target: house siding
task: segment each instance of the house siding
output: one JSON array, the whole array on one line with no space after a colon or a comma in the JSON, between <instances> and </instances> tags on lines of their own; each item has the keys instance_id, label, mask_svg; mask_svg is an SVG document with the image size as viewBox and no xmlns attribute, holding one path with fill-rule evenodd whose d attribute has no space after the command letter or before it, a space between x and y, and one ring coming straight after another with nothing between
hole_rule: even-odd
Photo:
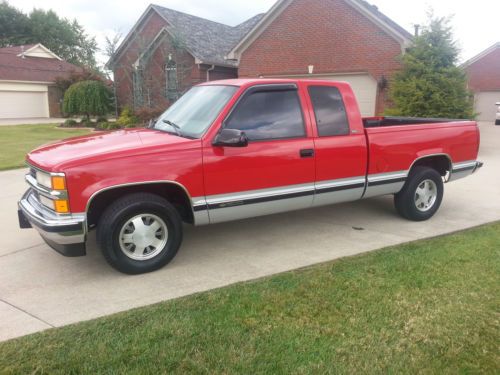
<instances>
[{"instance_id":1,"label":"house siding","mask_svg":"<svg viewBox=\"0 0 500 375\"><path fill-rule=\"evenodd\" d=\"M475 92L492 91L500 90L500 48L497 48L485 56L466 67L466 71L468 76L468 80L469 88Z\"/></svg>"},{"instance_id":2,"label":"house siding","mask_svg":"<svg viewBox=\"0 0 500 375\"><path fill-rule=\"evenodd\" d=\"M339 73L359 73L364 72L369 74L378 82L383 76L390 80L394 73L401 69L400 56L402 52L400 43L361 13L342 0L296 0L285 9L241 55L239 67L239 77L248 77L308 74L308 65L314 65L314 74ZM376 113L382 112L388 103L386 89L377 95Z\"/></svg>"}]
</instances>

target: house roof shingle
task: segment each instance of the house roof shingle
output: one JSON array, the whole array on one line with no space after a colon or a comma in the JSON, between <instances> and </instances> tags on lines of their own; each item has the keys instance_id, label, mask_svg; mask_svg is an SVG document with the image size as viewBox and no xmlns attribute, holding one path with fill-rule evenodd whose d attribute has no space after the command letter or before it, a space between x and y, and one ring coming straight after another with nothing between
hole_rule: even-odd
<instances>
[{"instance_id":1,"label":"house roof shingle","mask_svg":"<svg viewBox=\"0 0 500 375\"><path fill-rule=\"evenodd\" d=\"M187 48L194 56L204 63L228 65L235 65L235 63L225 59L226 54L256 25L263 16L263 14L259 14L240 24L234 27L223 24L156 5L151 5L170 25L173 28L172 32L180 38Z\"/></svg>"},{"instance_id":2,"label":"house roof shingle","mask_svg":"<svg viewBox=\"0 0 500 375\"><path fill-rule=\"evenodd\" d=\"M56 78L67 74L74 71L75 72L82 71L82 68L76 66L65 61L54 58L48 58L27 56L23 57L19 55L36 45L23 45L10 47L0 48L0 80L26 81L41 82L54 82Z\"/></svg>"}]
</instances>

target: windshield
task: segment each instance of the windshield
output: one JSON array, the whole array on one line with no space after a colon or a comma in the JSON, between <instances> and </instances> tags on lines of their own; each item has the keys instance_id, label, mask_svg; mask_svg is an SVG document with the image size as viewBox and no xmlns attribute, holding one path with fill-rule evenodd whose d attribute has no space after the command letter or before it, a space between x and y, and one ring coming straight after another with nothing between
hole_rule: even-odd
<instances>
[{"instance_id":1,"label":"windshield","mask_svg":"<svg viewBox=\"0 0 500 375\"><path fill-rule=\"evenodd\" d=\"M192 88L170 107L167 111L163 113L155 124L153 128L186 137L196 138L200 138L215 119L237 90L239 87L229 86L198 86Z\"/></svg>"}]
</instances>

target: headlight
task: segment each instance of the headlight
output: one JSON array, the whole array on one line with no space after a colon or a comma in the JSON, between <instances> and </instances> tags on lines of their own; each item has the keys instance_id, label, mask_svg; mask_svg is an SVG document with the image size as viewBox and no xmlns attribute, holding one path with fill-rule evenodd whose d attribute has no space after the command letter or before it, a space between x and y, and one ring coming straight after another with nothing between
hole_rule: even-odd
<instances>
[{"instance_id":1,"label":"headlight","mask_svg":"<svg viewBox=\"0 0 500 375\"><path fill-rule=\"evenodd\" d=\"M38 184L50 189L52 188L51 176L50 174L39 171L36 171L36 180Z\"/></svg>"},{"instance_id":2,"label":"headlight","mask_svg":"<svg viewBox=\"0 0 500 375\"><path fill-rule=\"evenodd\" d=\"M65 175L61 174L52 175L48 173L37 170L36 173L36 178L37 184L51 191L50 198L42 194L47 194L47 192L39 194L40 201L44 206L58 213L69 213L69 202L67 198Z\"/></svg>"},{"instance_id":3,"label":"headlight","mask_svg":"<svg viewBox=\"0 0 500 375\"><path fill-rule=\"evenodd\" d=\"M37 183L47 188L54 190L64 190L66 189L65 178L64 176L53 176L47 173L42 172L40 171L36 171L36 177Z\"/></svg>"}]
</instances>

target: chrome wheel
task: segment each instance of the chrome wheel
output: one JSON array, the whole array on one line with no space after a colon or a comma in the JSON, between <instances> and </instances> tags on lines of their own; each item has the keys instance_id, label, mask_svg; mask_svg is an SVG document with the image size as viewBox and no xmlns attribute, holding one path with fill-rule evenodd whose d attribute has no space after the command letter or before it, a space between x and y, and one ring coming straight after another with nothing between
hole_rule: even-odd
<instances>
[{"instance_id":1,"label":"chrome wheel","mask_svg":"<svg viewBox=\"0 0 500 375\"><path fill-rule=\"evenodd\" d=\"M421 182L416 189L414 201L417 209L422 212L425 212L431 209L434 205L436 201L438 193L436 183L432 180L428 179Z\"/></svg>"},{"instance_id":2,"label":"chrome wheel","mask_svg":"<svg viewBox=\"0 0 500 375\"><path fill-rule=\"evenodd\" d=\"M143 261L153 258L161 252L167 243L168 237L168 228L164 221L158 216L151 214L142 214L134 217L127 221L121 228L119 236L119 243L121 251L128 257L135 260Z\"/></svg>"}]
</instances>

